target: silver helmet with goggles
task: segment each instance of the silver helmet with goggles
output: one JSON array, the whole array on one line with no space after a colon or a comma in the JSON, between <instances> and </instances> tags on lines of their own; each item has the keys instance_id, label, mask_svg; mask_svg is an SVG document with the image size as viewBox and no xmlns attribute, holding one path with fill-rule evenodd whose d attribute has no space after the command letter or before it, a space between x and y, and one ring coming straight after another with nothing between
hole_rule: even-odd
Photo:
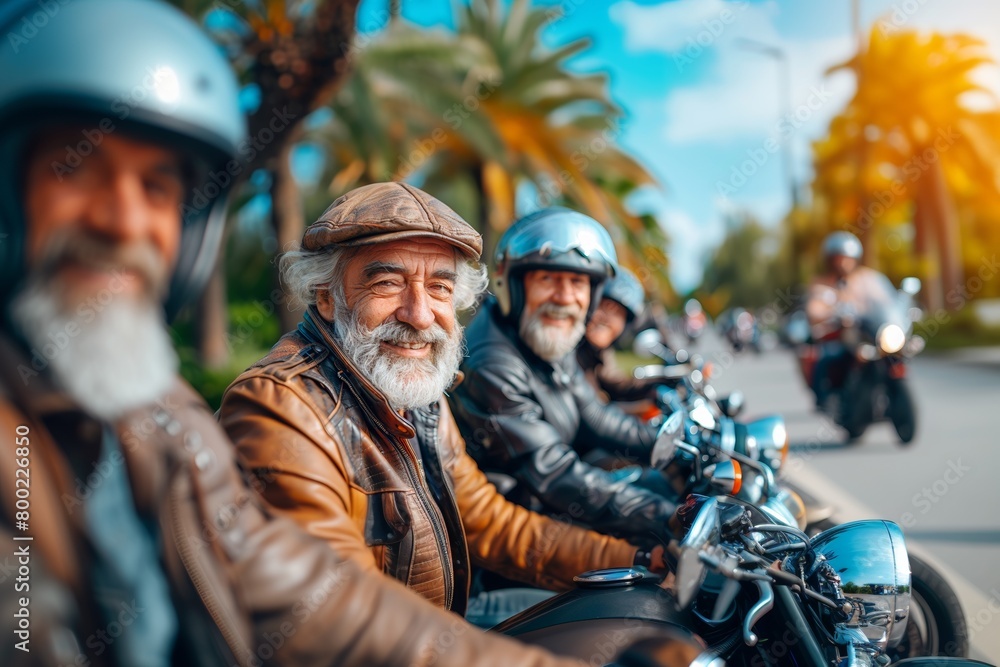
<instances>
[{"instance_id":1,"label":"silver helmet with goggles","mask_svg":"<svg viewBox=\"0 0 1000 667\"><path fill-rule=\"evenodd\" d=\"M534 212L520 219L505 232L498 243L495 254L494 290L502 313L513 320L519 318L524 305L523 273L531 270L570 271L588 275L591 279L591 299L587 318L597 306L603 281L615 275L618 269L616 252L609 232L594 219L581 213L561 207L551 207Z\"/></svg>"},{"instance_id":2,"label":"silver helmet with goggles","mask_svg":"<svg viewBox=\"0 0 1000 667\"><path fill-rule=\"evenodd\" d=\"M0 32L6 36L0 45L0 184L0 303L4 305L24 278L26 225L22 195L24 158L33 138L55 124L80 128L79 141L66 147L65 163L52 168L70 170L97 148L108 133L119 132L173 148L183 158L189 186L181 217L183 225L180 248L165 306L168 316L198 295L211 272L222 236L225 202L236 173L246 166L234 160L245 136L245 118L239 106L237 80L225 56L194 22L175 8L157 0L80 0L50 3L51 11L35 0L14 0L0 4Z\"/></svg>"}]
</instances>

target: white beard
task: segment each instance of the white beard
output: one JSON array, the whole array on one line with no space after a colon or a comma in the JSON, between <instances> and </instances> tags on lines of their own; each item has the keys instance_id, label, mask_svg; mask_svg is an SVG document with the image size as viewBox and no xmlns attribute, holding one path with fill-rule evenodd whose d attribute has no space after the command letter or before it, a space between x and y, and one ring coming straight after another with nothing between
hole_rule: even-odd
<instances>
[{"instance_id":1,"label":"white beard","mask_svg":"<svg viewBox=\"0 0 1000 667\"><path fill-rule=\"evenodd\" d=\"M429 330L419 331L406 324L396 321L385 322L371 330L360 323L355 314L337 305L334 328L345 353L374 386L384 394L393 410L405 410L426 407L438 402L454 381L463 357L462 328L456 323L451 336L436 322ZM429 358L407 358L384 352L380 344L385 341L430 342L433 348Z\"/></svg>"},{"instance_id":2,"label":"white beard","mask_svg":"<svg viewBox=\"0 0 1000 667\"><path fill-rule=\"evenodd\" d=\"M12 318L33 350L33 356L45 360L53 378L80 406L94 417L113 422L131 410L155 402L170 390L176 378L178 360L157 303L119 296L112 298L106 306L78 307L76 316L68 314L51 282L47 285L32 284L19 294L11 305ZM83 315L96 313L91 321L83 321Z\"/></svg>"},{"instance_id":3,"label":"white beard","mask_svg":"<svg viewBox=\"0 0 1000 667\"><path fill-rule=\"evenodd\" d=\"M586 327L585 314L581 315L577 309L559 307L549 303L545 303L529 316L525 313L520 317L519 334L524 343L542 359L549 362L558 361L575 349L585 333ZM567 334L563 328L544 324L541 319L543 314L557 315L564 314L575 318L573 327Z\"/></svg>"}]
</instances>

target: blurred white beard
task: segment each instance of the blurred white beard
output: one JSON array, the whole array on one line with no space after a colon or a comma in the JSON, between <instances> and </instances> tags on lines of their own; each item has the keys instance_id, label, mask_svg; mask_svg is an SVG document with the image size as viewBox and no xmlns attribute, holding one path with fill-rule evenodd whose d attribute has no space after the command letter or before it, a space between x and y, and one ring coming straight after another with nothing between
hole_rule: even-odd
<instances>
[{"instance_id":1,"label":"blurred white beard","mask_svg":"<svg viewBox=\"0 0 1000 667\"><path fill-rule=\"evenodd\" d=\"M358 321L356 314L337 304L334 329L346 355L386 397L391 407L396 410L405 410L425 407L437 403L454 381L463 357L462 327L457 324L450 335L436 322L428 330L420 331L402 322L388 321L370 330ZM432 353L426 358L403 357L384 351L381 346L382 341L388 342L431 343Z\"/></svg>"},{"instance_id":2,"label":"blurred white beard","mask_svg":"<svg viewBox=\"0 0 1000 667\"><path fill-rule=\"evenodd\" d=\"M519 335L526 345L542 359L549 362L557 361L575 349L586 332L586 313L575 306L559 306L549 302L541 304L530 316L522 312L519 327ZM563 328L544 324L541 318L544 314L550 317L568 317L574 320L572 329L567 333Z\"/></svg>"},{"instance_id":3,"label":"blurred white beard","mask_svg":"<svg viewBox=\"0 0 1000 667\"><path fill-rule=\"evenodd\" d=\"M113 422L130 410L155 402L169 391L176 377L178 360L162 318L161 306L153 300L114 295L106 305L79 305L74 316L63 303L53 281L43 284L36 279L16 297L11 306L12 319L35 352L48 362L48 368L56 382L86 411L94 417Z\"/></svg>"}]
</instances>

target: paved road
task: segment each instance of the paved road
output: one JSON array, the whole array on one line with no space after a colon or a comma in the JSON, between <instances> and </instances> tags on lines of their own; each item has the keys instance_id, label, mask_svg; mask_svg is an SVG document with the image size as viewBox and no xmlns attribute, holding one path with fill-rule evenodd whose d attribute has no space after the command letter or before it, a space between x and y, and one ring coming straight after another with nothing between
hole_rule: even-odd
<instances>
[{"instance_id":1,"label":"paved road","mask_svg":"<svg viewBox=\"0 0 1000 667\"><path fill-rule=\"evenodd\" d=\"M918 437L907 447L900 446L890 424L873 425L858 444L844 445L839 430L812 410L812 397L801 380L793 354L781 349L759 355L750 353L736 357L723 350L719 340L710 338L697 350L716 366L713 383L721 392L739 388L747 395L746 418L776 412L786 416L793 451L787 467L794 481L840 508L843 520L876 516L893 520L903 527L909 548L945 565L963 602L978 656L1000 664L1000 424L1000 354L964 354L958 358L920 357L911 365L911 384L919 410Z\"/></svg>"}]
</instances>

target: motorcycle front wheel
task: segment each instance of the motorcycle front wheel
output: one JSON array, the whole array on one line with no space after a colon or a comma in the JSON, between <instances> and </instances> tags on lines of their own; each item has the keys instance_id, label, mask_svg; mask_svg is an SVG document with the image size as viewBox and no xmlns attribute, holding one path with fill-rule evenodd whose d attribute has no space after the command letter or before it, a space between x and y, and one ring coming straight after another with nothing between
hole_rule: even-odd
<instances>
[{"instance_id":1,"label":"motorcycle front wheel","mask_svg":"<svg viewBox=\"0 0 1000 667\"><path fill-rule=\"evenodd\" d=\"M847 438L847 443L855 443L861 439L872 420L874 395L870 380L863 368L856 368L851 370L843 386L839 391L839 412L837 420L845 431Z\"/></svg>"},{"instance_id":2,"label":"motorcycle front wheel","mask_svg":"<svg viewBox=\"0 0 1000 667\"><path fill-rule=\"evenodd\" d=\"M889 406L888 410L890 419L899 438L901 444L906 445L912 441L916 433L916 412L911 393L907 385L903 381L899 380L889 384Z\"/></svg>"}]
</instances>

